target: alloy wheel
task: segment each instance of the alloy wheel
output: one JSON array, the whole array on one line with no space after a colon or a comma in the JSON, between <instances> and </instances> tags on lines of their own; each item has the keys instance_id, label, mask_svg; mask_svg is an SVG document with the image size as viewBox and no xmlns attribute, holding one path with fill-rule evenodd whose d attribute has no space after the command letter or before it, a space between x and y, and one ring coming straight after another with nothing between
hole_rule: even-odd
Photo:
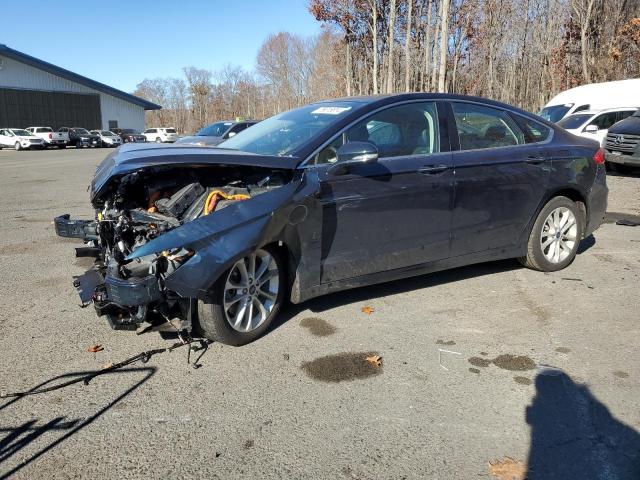
<instances>
[{"instance_id":1,"label":"alloy wheel","mask_svg":"<svg viewBox=\"0 0 640 480\"><path fill-rule=\"evenodd\" d=\"M241 332L250 332L261 326L270 316L276 304L279 288L279 276L278 265L273 256L266 251L259 249L254 253L236 262L228 273L223 294L223 307L227 321L234 330Z\"/></svg>"},{"instance_id":2,"label":"alloy wheel","mask_svg":"<svg viewBox=\"0 0 640 480\"><path fill-rule=\"evenodd\" d=\"M541 234L540 240L542 252L548 261L554 264L560 263L567 259L572 253L577 241L578 226L576 218L574 214L569 208L563 207L559 207L550 212L544 223Z\"/></svg>"}]
</instances>

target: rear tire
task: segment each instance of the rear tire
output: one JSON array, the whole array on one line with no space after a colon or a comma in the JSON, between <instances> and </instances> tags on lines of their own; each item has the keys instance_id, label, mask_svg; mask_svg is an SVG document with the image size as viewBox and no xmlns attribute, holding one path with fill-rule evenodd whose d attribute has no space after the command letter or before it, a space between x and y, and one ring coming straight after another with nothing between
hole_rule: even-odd
<instances>
[{"instance_id":1,"label":"rear tire","mask_svg":"<svg viewBox=\"0 0 640 480\"><path fill-rule=\"evenodd\" d=\"M532 228L527 245L527 255L518 259L526 268L547 272L560 270L568 266L575 258L584 230L584 220L580 209L575 202L564 196L559 196L551 199L540 212Z\"/></svg>"},{"instance_id":2,"label":"rear tire","mask_svg":"<svg viewBox=\"0 0 640 480\"><path fill-rule=\"evenodd\" d=\"M57 147L60 149L65 149L66 147L66 145L58 145Z\"/></svg>"},{"instance_id":3,"label":"rear tire","mask_svg":"<svg viewBox=\"0 0 640 480\"><path fill-rule=\"evenodd\" d=\"M287 288L284 261L275 248L265 247L238 261L217 280L211 290L211 304L198 300L198 317L199 325L205 337L228 345L237 346L248 344L263 335L277 316L283 303ZM262 292L269 292L269 297Z\"/></svg>"}]
</instances>

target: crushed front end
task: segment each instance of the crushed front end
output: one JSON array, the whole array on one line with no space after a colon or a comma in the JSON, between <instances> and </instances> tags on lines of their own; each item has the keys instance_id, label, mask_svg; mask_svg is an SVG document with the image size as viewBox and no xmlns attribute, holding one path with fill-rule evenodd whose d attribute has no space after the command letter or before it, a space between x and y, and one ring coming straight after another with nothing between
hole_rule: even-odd
<instances>
[{"instance_id":1,"label":"crushed front end","mask_svg":"<svg viewBox=\"0 0 640 480\"><path fill-rule=\"evenodd\" d=\"M189 247L190 241L206 238L209 230L215 234L215 217L221 211L239 202L246 201L283 185L290 179L285 173L254 166L240 166L164 164L155 163L151 166L132 169L105 182L96 191L96 178L92 186L91 200L95 210L95 218L91 220L72 219L68 214L53 219L58 236L82 239L85 245L76 249L76 257L93 257L94 265L84 274L73 279L83 306L93 305L98 316L105 316L113 329L145 330L155 327L191 332L194 327L195 298L182 295L166 285L178 269L196 255L195 249ZM152 248L150 243L171 231L180 239L175 246L157 241L159 250ZM206 218L206 222L197 222L188 230L183 226ZM150 249L150 253L139 253Z\"/></svg>"}]
</instances>

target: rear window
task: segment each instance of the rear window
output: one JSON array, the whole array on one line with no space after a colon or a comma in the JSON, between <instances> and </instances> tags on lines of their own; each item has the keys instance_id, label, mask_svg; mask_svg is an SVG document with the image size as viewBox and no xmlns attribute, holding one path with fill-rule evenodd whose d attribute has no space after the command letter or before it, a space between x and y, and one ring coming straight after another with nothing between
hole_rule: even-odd
<instances>
[{"instance_id":1,"label":"rear window","mask_svg":"<svg viewBox=\"0 0 640 480\"><path fill-rule=\"evenodd\" d=\"M176 130L172 128L168 128L170 129L166 129L166 133L168 133L172 134L176 133Z\"/></svg>"},{"instance_id":2,"label":"rear window","mask_svg":"<svg viewBox=\"0 0 640 480\"><path fill-rule=\"evenodd\" d=\"M39 128L36 130L40 133L49 133L54 131L51 128L47 127L42 127L44 128Z\"/></svg>"},{"instance_id":3,"label":"rear window","mask_svg":"<svg viewBox=\"0 0 640 480\"><path fill-rule=\"evenodd\" d=\"M574 104L565 104L563 105L556 105L543 108L539 113L540 116L546 120L552 122L557 122L562 119L571 108Z\"/></svg>"},{"instance_id":4,"label":"rear window","mask_svg":"<svg viewBox=\"0 0 640 480\"><path fill-rule=\"evenodd\" d=\"M568 116L557 122L558 125L566 129L574 129L578 128L591 118L592 114L574 114Z\"/></svg>"},{"instance_id":5,"label":"rear window","mask_svg":"<svg viewBox=\"0 0 640 480\"><path fill-rule=\"evenodd\" d=\"M519 126L524 132L526 143L535 143L545 141L549 136L552 129L541 123L514 113L513 115Z\"/></svg>"}]
</instances>

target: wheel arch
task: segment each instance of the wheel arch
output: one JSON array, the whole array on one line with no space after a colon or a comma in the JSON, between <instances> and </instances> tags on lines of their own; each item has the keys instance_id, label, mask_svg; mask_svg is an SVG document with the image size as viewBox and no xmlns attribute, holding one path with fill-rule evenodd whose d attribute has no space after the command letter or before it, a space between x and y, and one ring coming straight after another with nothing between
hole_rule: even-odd
<instances>
[{"instance_id":1,"label":"wheel arch","mask_svg":"<svg viewBox=\"0 0 640 480\"><path fill-rule=\"evenodd\" d=\"M563 196L568 198L577 204L582 216L583 226L586 226L586 222L588 217L588 206L587 202L586 197L578 188L567 187L567 188L558 189L551 194L539 208L538 213L553 197Z\"/></svg>"},{"instance_id":2,"label":"wheel arch","mask_svg":"<svg viewBox=\"0 0 640 480\"><path fill-rule=\"evenodd\" d=\"M588 216L588 206L585 195L577 187L566 186L549 191L540 202L534 214L528 222L521 235L520 243L525 249L532 229L538 216L547 203L552 199L556 197L563 196L568 198L576 203L581 213L583 224L585 226Z\"/></svg>"}]
</instances>

